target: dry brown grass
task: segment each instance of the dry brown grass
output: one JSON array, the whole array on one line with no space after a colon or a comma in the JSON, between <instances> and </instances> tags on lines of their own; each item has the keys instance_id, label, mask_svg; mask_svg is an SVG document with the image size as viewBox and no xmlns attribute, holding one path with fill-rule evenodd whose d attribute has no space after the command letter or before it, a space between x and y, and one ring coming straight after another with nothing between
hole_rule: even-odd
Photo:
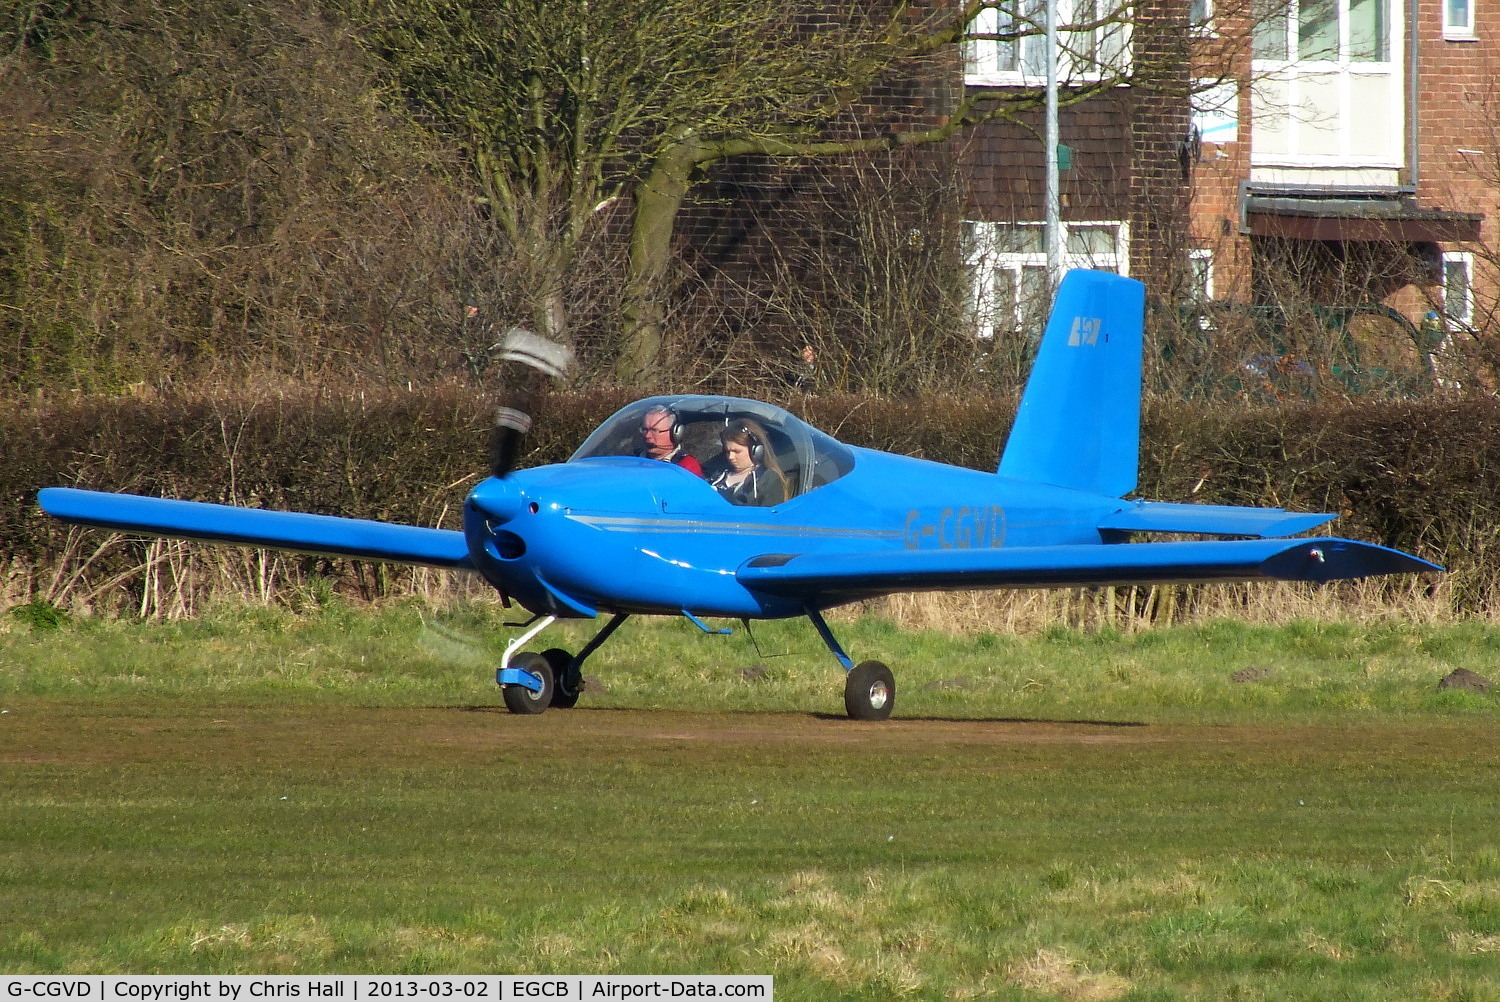
<instances>
[{"instance_id":1,"label":"dry brown grass","mask_svg":"<svg viewBox=\"0 0 1500 1002\"><path fill-rule=\"evenodd\" d=\"M1008 971L1009 981L1029 990L1076 1002L1107 1002L1127 994L1133 988L1128 980L1113 974L1094 972L1074 961L1063 950L1041 949L1026 961L1011 965Z\"/></svg>"},{"instance_id":2,"label":"dry brown grass","mask_svg":"<svg viewBox=\"0 0 1500 1002\"><path fill-rule=\"evenodd\" d=\"M1124 632L1226 619L1272 625L1297 621L1377 623L1394 619L1427 624L1452 622L1462 617L1455 609L1446 582L1413 578L1400 581L1370 579L1320 587L1294 582L955 592L904 593L869 602L861 610L890 620L907 629L927 629L966 633L1030 634L1056 627L1085 630L1114 629Z\"/></svg>"}]
</instances>

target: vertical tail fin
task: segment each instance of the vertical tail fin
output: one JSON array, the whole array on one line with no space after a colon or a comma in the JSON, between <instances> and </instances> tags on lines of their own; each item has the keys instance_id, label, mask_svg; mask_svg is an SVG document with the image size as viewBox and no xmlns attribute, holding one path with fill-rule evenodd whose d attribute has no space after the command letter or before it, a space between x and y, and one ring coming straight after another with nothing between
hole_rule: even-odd
<instances>
[{"instance_id":1,"label":"vertical tail fin","mask_svg":"<svg viewBox=\"0 0 1500 1002\"><path fill-rule=\"evenodd\" d=\"M1062 281L997 472L1002 475L1119 498L1132 491L1137 484L1144 305L1144 285L1107 272L1073 270Z\"/></svg>"}]
</instances>

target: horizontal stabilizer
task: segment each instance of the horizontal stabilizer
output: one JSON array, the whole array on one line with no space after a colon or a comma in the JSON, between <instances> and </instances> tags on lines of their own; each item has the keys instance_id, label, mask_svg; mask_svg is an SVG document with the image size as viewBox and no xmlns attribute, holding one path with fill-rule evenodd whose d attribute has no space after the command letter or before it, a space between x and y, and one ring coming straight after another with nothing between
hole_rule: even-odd
<instances>
[{"instance_id":1,"label":"horizontal stabilizer","mask_svg":"<svg viewBox=\"0 0 1500 1002\"><path fill-rule=\"evenodd\" d=\"M1226 535L1252 537L1284 537L1315 528L1337 517L1331 513L1288 513L1284 509L1150 502L1136 502L1100 521L1098 528L1106 530Z\"/></svg>"},{"instance_id":2,"label":"horizontal stabilizer","mask_svg":"<svg viewBox=\"0 0 1500 1002\"><path fill-rule=\"evenodd\" d=\"M370 560L473 570L464 535L458 531L311 514L257 509L65 488L47 488L37 496L42 509L59 520L137 534L183 538Z\"/></svg>"},{"instance_id":3,"label":"horizontal stabilizer","mask_svg":"<svg viewBox=\"0 0 1500 1002\"><path fill-rule=\"evenodd\" d=\"M840 602L897 591L952 590L1006 587L1042 588L1164 583L1245 581L1259 579L1301 580L1319 582L1375 575L1437 571L1442 568L1399 551L1345 539L1197 541L1126 544L1099 544L851 553L770 554L750 559L735 574L745 587L768 593Z\"/></svg>"}]
</instances>

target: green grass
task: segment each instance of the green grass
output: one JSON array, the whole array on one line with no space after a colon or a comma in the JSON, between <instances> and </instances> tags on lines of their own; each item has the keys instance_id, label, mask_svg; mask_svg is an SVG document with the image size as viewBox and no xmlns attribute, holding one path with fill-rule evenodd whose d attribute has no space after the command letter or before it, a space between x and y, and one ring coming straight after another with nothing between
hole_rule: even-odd
<instances>
[{"instance_id":1,"label":"green grass","mask_svg":"<svg viewBox=\"0 0 1500 1002\"><path fill-rule=\"evenodd\" d=\"M496 614L483 605L436 615L408 605L361 613L336 605L310 617L233 608L184 624L15 621L0 643L0 967L9 972L280 972L773 973L778 999L1500 999L1500 698L1436 690L1436 680L1457 666L1491 675L1500 632L1482 627L1215 626L1130 635L1055 633L1033 638L907 634L881 622L848 620L835 626L856 657L879 656L898 670L898 720L870 726L840 719L839 674L808 628L793 623L756 626L759 652L742 637L705 637L683 624L629 623L589 668L599 681L580 709L528 718L505 715L484 675L497 659ZM1246 666L1270 669L1257 683L1228 680Z\"/></svg>"},{"instance_id":2,"label":"green grass","mask_svg":"<svg viewBox=\"0 0 1500 1002\"><path fill-rule=\"evenodd\" d=\"M1419 714L1490 719L1498 697L1437 688L1438 680L1458 667L1500 679L1500 627L1475 623L1445 626L1302 623L1279 627L1223 622L1127 634L1054 629L1036 637L906 631L884 620L848 615L833 626L856 660L879 658L896 669L900 717L991 718L1001 716L1198 722L1382 717ZM88 619L54 624L29 614L11 616L0 634L0 695L340 703L367 705L499 705L492 672L510 635L504 611L486 603L433 612L414 602L361 611L335 601L311 614L242 606L226 607L200 619L170 622ZM586 706L601 708L842 712L841 672L810 626L802 621L758 623L731 636L707 636L683 620L630 621L588 662ZM598 623L559 623L531 645L581 648ZM1248 670L1258 681L1233 680Z\"/></svg>"}]
</instances>

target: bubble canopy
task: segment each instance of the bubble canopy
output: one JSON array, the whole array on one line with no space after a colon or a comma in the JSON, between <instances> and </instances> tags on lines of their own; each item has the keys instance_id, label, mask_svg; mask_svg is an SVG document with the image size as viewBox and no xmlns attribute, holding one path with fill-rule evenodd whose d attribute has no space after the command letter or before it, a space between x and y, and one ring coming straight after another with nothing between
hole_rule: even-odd
<instances>
[{"instance_id":1,"label":"bubble canopy","mask_svg":"<svg viewBox=\"0 0 1500 1002\"><path fill-rule=\"evenodd\" d=\"M631 403L607 419L582 444L568 462L577 462L596 458L641 455L643 445L641 429L646 413L663 407L673 415L680 447L706 464L713 463L721 452L720 435L724 429L751 422L765 431L768 446L786 476L793 496L813 490L845 475L854 467L854 454L848 447L777 406L747 399L709 395L656 396Z\"/></svg>"}]
</instances>

